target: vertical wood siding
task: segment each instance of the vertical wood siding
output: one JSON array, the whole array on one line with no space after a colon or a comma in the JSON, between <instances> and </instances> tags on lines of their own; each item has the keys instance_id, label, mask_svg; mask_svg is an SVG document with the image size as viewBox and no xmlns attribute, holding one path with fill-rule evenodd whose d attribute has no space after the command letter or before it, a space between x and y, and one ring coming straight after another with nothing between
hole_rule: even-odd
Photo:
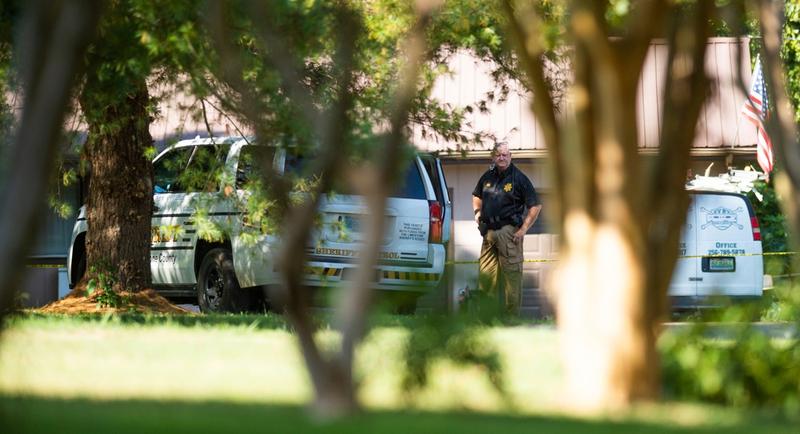
<instances>
[{"instance_id":1,"label":"vertical wood siding","mask_svg":"<svg viewBox=\"0 0 800 434\"><path fill-rule=\"evenodd\" d=\"M697 149L718 148L754 148L756 140L755 130L749 122L744 122L739 114L746 97L746 89L750 80L749 40L732 38L711 38L708 43L705 69L712 83L709 96L698 121L696 138L693 147ZM490 112L482 113L477 110L466 114L466 131L486 131L495 135L499 140L508 142L513 149L541 150L546 148L530 108L530 95L518 86L512 86L506 101L486 104ZM645 62L639 84L637 124L640 149L657 149L661 128L663 95L668 57L668 48L665 41L653 41ZM432 97L455 108L462 108L468 105L475 107L496 85L490 75L491 65L475 58L467 52L459 52L452 57L448 65L452 73L440 78L433 88ZM420 137L419 128L415 128L415 142L420 149L431 151L458 150L455 145ZM488 150L492 143L485 143L474 150ZM742 48L742 62L738 61L737 48ZM739 73L745 88L739 84Z\"/></svg>"}]
</instances>

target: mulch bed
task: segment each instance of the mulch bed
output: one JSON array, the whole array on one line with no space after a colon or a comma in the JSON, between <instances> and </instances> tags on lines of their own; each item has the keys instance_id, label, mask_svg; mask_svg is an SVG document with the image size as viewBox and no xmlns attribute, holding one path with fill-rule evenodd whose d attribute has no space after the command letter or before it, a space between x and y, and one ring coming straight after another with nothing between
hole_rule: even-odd
<instances>
[{"instance_id":1,"label":"mulch bed","mask_svg":"<svg viewBox=\"0 0 800 434\"><path fill-rule=\"evenodd\" d=\"M125 302L117 307L103 306L98 301L102 291L96 291L87 297L85 284L79 284L64 298L32 311L42 313L74 314L95 313L127 313L131 312L146 313L177 314L191 314L193 313L172 303L152 289L147 289L135 293L124 291L118 293Z\"/></svg>"}]
</instances>

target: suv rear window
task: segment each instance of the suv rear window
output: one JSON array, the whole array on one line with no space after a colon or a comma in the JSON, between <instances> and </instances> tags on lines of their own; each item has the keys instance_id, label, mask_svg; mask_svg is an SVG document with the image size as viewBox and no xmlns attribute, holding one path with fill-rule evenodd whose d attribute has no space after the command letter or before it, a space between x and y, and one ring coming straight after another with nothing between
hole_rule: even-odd
<instances>
[{"instance_id":1,"label":"suv rear window","mask_svg":"<svg viewBox=\"0 0 800 434\"><path fill-rule=\"evenodd\" d=\"M426 190L417 164L415 160L411 160L409 166L405 172L404 177L400 179L395 191L390 197L427 200Z\"/></svg>"},{"instance_id":2,"label":"suv rear window","mask_svg":"<svg viewBox=\"0 0 800 434\"><path fill-rule=\"evenodd\" d=\"M416 161L412 159L407 168L398 182L393 193L389 197L427 200L427 194L424 182ZM297 155L287 154L285 162L285 173L293 176L297 178L307 176L309 161L306 157ZM344 194L353 194L348 187L340 186L337 192Z\"/></svg>"}]
</instances>

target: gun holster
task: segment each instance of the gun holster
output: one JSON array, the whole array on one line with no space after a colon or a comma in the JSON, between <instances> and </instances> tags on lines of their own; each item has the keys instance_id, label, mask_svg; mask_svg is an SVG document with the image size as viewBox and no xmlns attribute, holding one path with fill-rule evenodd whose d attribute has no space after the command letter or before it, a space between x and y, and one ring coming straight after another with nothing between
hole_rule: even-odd
<instances>
[{"instance_id":1,"label":"gun holster","mask_svg":"<svg viewBox=\"0 0 800 434\"><path fill-rule=\"evenodd\" d=\"M480 233L482 237L485 237L487 232L488 232L488 223L482 219L480 219L478 224L478 228Z\"/></svg>"}]
</instances>

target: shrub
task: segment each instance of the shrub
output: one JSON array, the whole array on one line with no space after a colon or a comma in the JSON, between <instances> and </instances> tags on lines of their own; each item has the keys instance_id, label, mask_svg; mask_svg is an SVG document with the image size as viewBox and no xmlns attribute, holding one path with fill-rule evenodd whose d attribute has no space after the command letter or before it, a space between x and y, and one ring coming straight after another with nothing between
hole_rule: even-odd
<instances>
[{"instance_id":1,"label":"shrub","mask_svg":"<svg viewBox=\"0 0 800 434\"><path fill-rule=\"evenodd\" d=\"M753 191L747 194L754 207L755 212L760 224L763 252L786 252L790 250L786 219L780 207L779 201L772 182L757 181L754 185L755 190L761 197L760 201ZM765 273L773 275L782 275L792 272L791 256L777 255L779 256L764 256Z\"/></svg>"},{"instance_id":2,"label":"shrub","mask_svg":"<svg viewBox=\"0 0 800 434\"><path fill-rule=\"evenodd\" d=\"M479 312L465 313L453 315L432 315L419 317L411 327L411 335L404 349L405 370L403 374L402 387L407 400L412 396L428 384L430 367L438 360L449 360L457 365L466 366L471 365L481 367L494 389L503 400L510 403L503 375L503 367L499 353L495 345L484 336L488 324L494 320L498 321L496 303L484 306Z\"/></svg>"},{"instance_id":3,"label":"shrub","mask_svg":"<svg viewBox=\"0 0 800 434\"><path fill-rule=\"evenodd\" d=\"M662 356L662 372L665 397L682 400L697 400L743 407L768 407L781 408L788 412L800 411L800 342L796 339L772 339L746 322L728 324L731 336L724 339L709 338L707 325L697 324L685 332L669 332L664 334L658 343ZM740 314L733 307L728 315L729 319Z\"/></svg>"},{"instance_id":4,"label":"shrub","mask_svg":"<svg viewBox=\"0 0 800 434\"><path fill-rule=\"evenodd\" d=\"M800 287L789 284L781 284L769 291L765 296L766 305L761 317L763 321L781 322L786 321L800 322Z\"/></svg>"},{"instance_id":5,"label":"shrub","mask_svg":"<svg viewBox=\"0 0 800 434\"><path fill-rule=\"evenodd\" d=\"M103 265L100 266L92 266L89 270L89 277L86 288L87 296L95 298L99 307L121 308L129 303L129 297L121 295L112 288L116 282L115 277L115 273L111 267Z\"/></svg>"}]
</instances>

